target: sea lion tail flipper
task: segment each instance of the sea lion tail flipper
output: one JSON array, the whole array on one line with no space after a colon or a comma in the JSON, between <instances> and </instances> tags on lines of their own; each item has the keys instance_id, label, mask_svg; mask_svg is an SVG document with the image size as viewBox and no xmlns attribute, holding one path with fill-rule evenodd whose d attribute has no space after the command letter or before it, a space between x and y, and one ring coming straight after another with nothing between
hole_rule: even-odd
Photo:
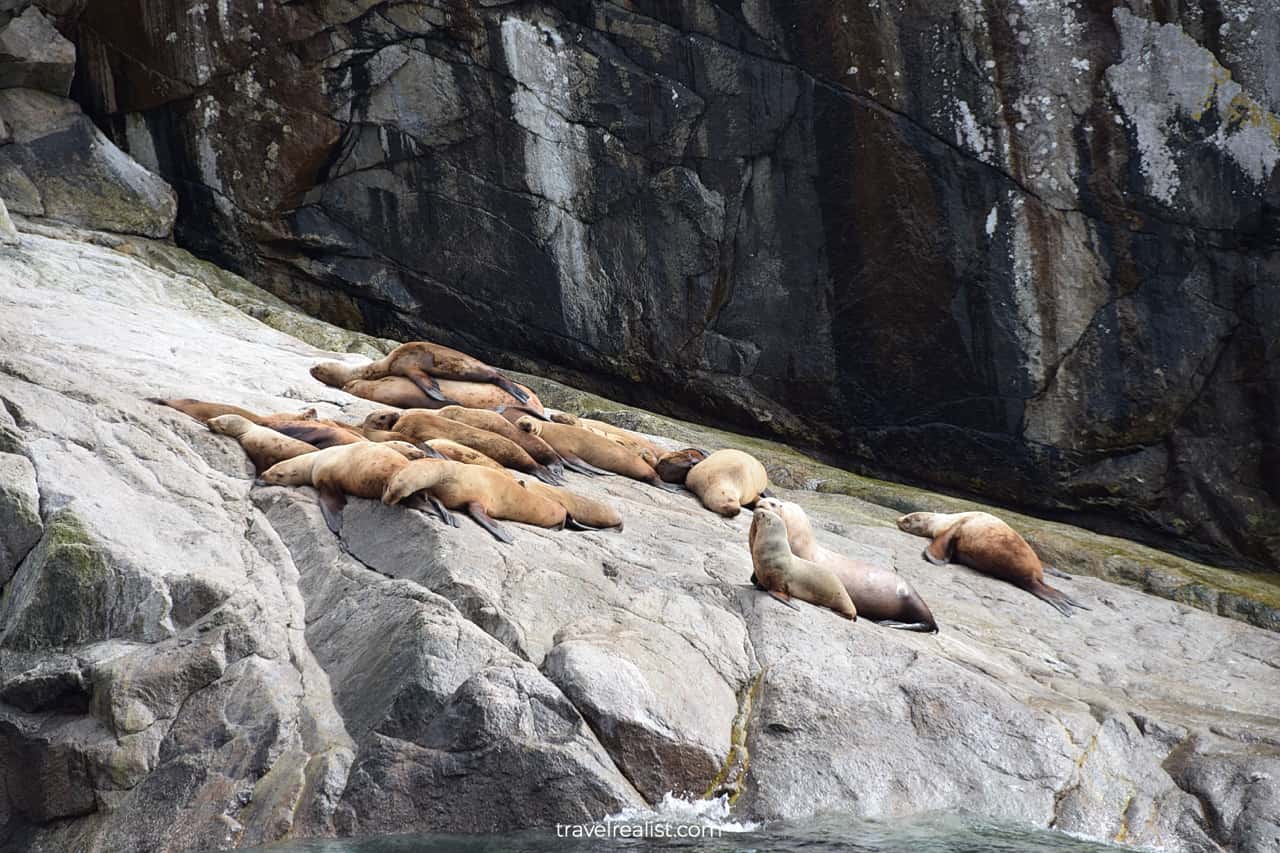
<instances>
[{"instance_id":1,"label":"sea lion tail flipper","mask_svg":"<svg viewBox=\"0 0 1280 853\"><path fill-rule=\"evenodd\" d=\"M653 478L646 481L650 484L667 492L679 492L684 490L680 484L668 483L655 474Z\"/></svg>"},{"instance_id":2,"label":"sea lion tail flipper","mask_svg":"<svg viewBox=\"0 0 1280 853\"><path fill-rule=\"evenodd\" d=\"M413 446L420 450L425 454L427 458L443 459L447 458L440 453L425 442L414 442Z\"/></svg>"},{"instance_id":3,"label":"sea lion tail flipper","mask_svg":"<svg viewBox=\"0 0 1280 853\"><path fill-rule=\"evenodd\" d=\"M1026 589L1034 595L1054 607L1063 615L1068 617L1072 616L1071 607L1088 610L1091 609L1078 603L1062 592L1041 582L1034 582Z\"/></svg>"},{"instance_id":4,"label":"sea lion tail flipper","mask_svg":"<svg viewBox=\"0 0 1280 853\"><path fill-rule=\"evenodd\" d=\"M954 543L954 529L950 528L933 539L923 552L924 559L933 565L946 565L951 559Z\"/></svg>"},{"instance_id":5,"label":"sea lion tail flipper","mask_svg":"<svg viewBox=\"0 0 1280 853\"><path fill-rule=\"evenodd\" d=\"M564 482L562 478L558 478L555 473L544 466L538 465L532 472L534 477L543 482L554 486L563 485Z\"/></svg>"},{"instance_id":6,"label":"sea lion tail flipper","mask_svg":"<svg viewBox=\"0 0 1280 853\"><path fill-rule=\"evenodd\" d=\"M340 534L342 526L342 512L346 502L345 494L338 489L328 488L318 488L320 508L327 525L333 534Z\"/></svg>"},{"instance_id":7,"label":"sea lion tail flipper","mask_svg":"<svg viewBox=\"0 0 1280 853\"><path fill-rule=\"evenodd\" d=\"M528 403L530 399L529 394L513 382L500 374L496 374L492 382L514 397L522 404ZM547 419L544 413L540 417Z\"/></svg>"},{"instance_id":8,"label":"sea lion tail flipper","mask_svg":"<svg viewBox=\"0 0 1280 853\"><path fill-rule=\"evenodd\" d=\"M1072 580L1073 576L1059 570L1052 566L1042 563L1043 572L1049 575L1063 579Z\"/></svg>"},{"instance_id":9,"label":"sea lion tail flipper","mask_svg":"<svg viewBox=\"0 0 1280 853\"><path fill-rule=\"evenodd\" d=\"M472 518L481 526L493 535L496 539L507 544L514 542L512 535L490 517L480 503L473 501L468 504L467 509Z\"/></svg>"},{"instance_id":10,"label":"sea lion tail flipper","mask_svg":"<svg viewBox=\"0 0 1280 853\"><path fill-rule=\"evenodd\" d=\"M575 455L571 453L569 454L560 454L566 467L583 474L608 476L613 473L596 467L587 463Z\"/></svg>"},{"instance_id":11,"label":"sea lion tail flipper","mask_svg":"<svg viewBox=\"0 0 1280 853\"><path fill-rule=\"evenodd\" d=\"M428 495L428 500L436 512L442 522L455 528L459 527L458 521L443 503L436 497Z\"/></svg>"},{"instance_id":12,"label":"sea lion tail flipper","mask_svg":"<svg viewBox=\"0 0 1280 853\"><path fill-rule=\"evenodd\" d=\"M770 590L769 595L796 611L799 613L800 609L787 594L776 590Z\"/></svg>"},{"instance_id":13,"label":"sea lion tail flipper","mask_svg":"<svg viewBox=\"0 0 1280 853\"><path fill-rule=\"evenodd\" d=\"M445 397L435 377L421 370L414 369L406 372L406 378L410 379L422 392L432 399L440 401L448 405L455 404Z\"/></svg>"}]
</instances>

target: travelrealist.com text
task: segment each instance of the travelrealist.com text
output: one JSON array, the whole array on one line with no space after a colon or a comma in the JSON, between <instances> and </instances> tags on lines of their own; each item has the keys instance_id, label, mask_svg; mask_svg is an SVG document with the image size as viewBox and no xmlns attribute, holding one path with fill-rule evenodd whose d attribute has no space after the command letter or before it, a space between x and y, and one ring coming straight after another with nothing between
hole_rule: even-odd
<instances>
[{"instance_id":1,"label":"travelrealist.com text","mask_svg":"<svg viewBox=\"0 0 1280 853\"><path fill-rule=\"evenodd\" d=\"M556 824L556 837L580 839L616 839L686 838L691 839L720 837L722 832L720 827L702 825L659 822L619 823Z\"/></svg>"}]
</instances>

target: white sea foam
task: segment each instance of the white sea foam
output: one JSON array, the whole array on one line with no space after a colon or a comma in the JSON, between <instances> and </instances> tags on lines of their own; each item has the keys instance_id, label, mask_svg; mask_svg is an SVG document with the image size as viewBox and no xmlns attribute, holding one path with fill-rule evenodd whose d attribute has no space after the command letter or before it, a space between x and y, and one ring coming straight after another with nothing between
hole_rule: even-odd
<instances>
[{"instance_id":1,"label":"white sea foam","mask_svg":"<svg viewBox=\"0 0 1280 853\"><path fill-rule=\"evenodd\" d=\"M731 820L730 815L730 806L726 795L713 799L687 799L667 792L655 808L626 808L603 819L605 823L624 822L664 822L674 824L694 824L716 828L726 833L742 833L756 831L764 825L758 822Z\"/></svg>"}]
</instances>

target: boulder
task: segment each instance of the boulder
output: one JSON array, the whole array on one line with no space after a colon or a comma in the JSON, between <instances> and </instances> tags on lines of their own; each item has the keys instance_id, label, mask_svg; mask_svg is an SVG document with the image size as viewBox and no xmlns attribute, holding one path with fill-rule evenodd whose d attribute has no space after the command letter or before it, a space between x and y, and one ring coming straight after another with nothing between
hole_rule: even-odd
<instances>
[{"instance_id":1,"label":"boulder","mask_svg":"<svg viewBox=\"0 0 1280 853\"><path fill-rule=\"evenodd\" d=\"M41 90L65 98L69 93L76 66L75 47L60 34L35 5L31 5L0 29L0 88L28 88Z\"/></svg>"}]
</instances>

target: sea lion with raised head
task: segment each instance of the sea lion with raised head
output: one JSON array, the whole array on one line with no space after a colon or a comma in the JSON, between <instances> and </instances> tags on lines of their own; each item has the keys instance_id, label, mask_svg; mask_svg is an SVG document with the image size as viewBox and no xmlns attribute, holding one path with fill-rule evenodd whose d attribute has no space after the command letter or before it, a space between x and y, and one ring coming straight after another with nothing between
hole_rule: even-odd
<instances>
[{"instance_id":1,"label":"sea lion with raised head","mask_svg":"<svg viewBox=\"0 0 1280 853\"><path fill-rule=\"evenodd\" d=\"M786 524L776 512L761 508L754 512L748 540L754 570L753 582L776 598L789 604L792 597L831 609L850 620L857 619L858 612L842 583L829 568L793 555L788 541Z\"/></svg>"},{"instance_id":2,"label":"sea lion with raised head","mask_svg":"<svg viewBox=\"0 0 1280 853\"><path fill-rule=\"evenodd\" d=\"M390 376L379 379L359 379L345 384L341 389L347 393L385 405L406 408L438 409L447 405L459 405L470 408L496 410L506 405L520 405L515 397L493 384L442 379L437 379L441 391L452 403L431 398L410 380L399 376ZM527 406L537 417L545 417L540 400L527 386L520 385L529 395Z\"/></svg>"},{"instance_id":3,"label":"sea lion with raised head","mask_svg":"<svg viewBox=\"0 0 1280 853\"><path fill-rule=\"evenodd\" d=\"M659 456L655 468L660 477L666 482L681 485L685 484L689 471L696 465L706 459L708 455L704 450L693 448L688 448L681 450L665 452Z\"/></svg>"},{"instance_id":4,"label":"sea lion with raised head","mask_svg":"<svg viewBox=\"0 0 1280 853\"><path fill-rule=\"evenodd\" d=\"M562 481L563 471L563 461L551 446L537 436L518 428L496 411L460 406L446 406L436 411L439 415L475 428L489 431L500 435L517 444L529 454L535 461L544 466L554 474L557 480Z\"/></svg>"},{"instance_id":5,"label":"sea lion with raised head","mask_svg":"<svg viewBox=\"0 0 1280 853\"><path fill-rule=\"evenodd\" d=\"M567 513L570 524L566 526L589 529L623 529L623 519L616 509L605 502L589 498L564 488L550 486L528 477L516 476L517 481L526 488L563 506Z\"/></svg>"},{"instance_id":6,"label":"sea lion with raised head","mask_svg":"<svg viewBox=\"0 0 1280 853\"><path fill-rule=\"evenodd\" d=\"M743 506L752 506L768 489L768 475L763 465L751 455L735 449L722 449L714 452L689 470L684 484L686 488L695 493L706 508L725 517L734 518Z\"/></svg>"},{"instance_id":7,"label":"sea lion with raised head","mask_svg":"<svg viewBox=\"0 0 1280 853\"><path fill-rule=\"evenodd\" d=\"M423 452L414 447L397 442L376 443L362 440L358 443L331 447L280 462L263 472L260 479L266 485L311 485L319 492L321 510L327 524L334 533L340 532L342 524L342 511L348 495L379 500L392 476L412 460L423 458Z\"/></svg>"},{"instance_id":8,"label":"sea lion with raised head","mask_svg":"<svg viewBox=\"0 0 1280 853\"><path fill-rule=\"evenodd\" d=\"M503 465L553 483L560 481L553 473L536 461L518 445L499 434L483 429L479 429L426 410L414 409L406 411L382 410L366 416L363 428L392 430L406 434L416 441L426 442L432 439L445 438L474 449Z\"/></svg>"},{"instance_id":9,"label":"sea lion with raised head","mask_svg":"<svg viewBox=\"0 0 1280 853\"><path fill-rule=\"evenodd\" d=\"M986 512L964 512L951 514L916 512L901 516L896 522L900 530L932 540L923 552L924 559L936 565L956 562L1024 589L1052 606L1065 616L1072 616L1070 607L1089 610L1060 591L1044 583L1044 568L1039 558L1029 544L1003 520Z\"/></svg>"},{"instance_id":10,"label":"sea lion with raised head","mask_svg":"<svg viewBox=\"0 0 1280 853\"><path fill-rule=\"evenodd\" d=\"M471 356L451 348L425 341L417 341L399 345L383 358L365 365L353 366L335 362L325 362L315 365L311 370L313 377L329 385L340 388L355 379L375 379L391 376L400 376L411 380L428 396L438 400L453 402L443 392L438 382L439 378L491 383L496 385L522 403L527 403L531 396L522 388L489 365Z\"/></svg>"},{"instance_id":11,"label":"sea lion with raised head","mask_svg":"<svg viewBox=\"0 0 1280 853\"><path fill-rule=\"evenodd\" d=\"M797 504L772 498L762 498L756 503L756 508L774 512L783 518L792 554L830 569L842 583L861 616L891 628L935 633L938 629L936 621L926 603L907 581L894 572L869 563L852 559L825 548L816 542L811 524L803 509Z\"/></svg>"},{"instance_id":12,"label":"sea lion with raised head","mask_svg":"<svg viewBox=\"0 0 1280 853\"><path fill-rule=\"evenodd\" d=\"M387 484L381 499L388 505L396 504L421 491L426 491L431 499L450 509L465 509L472 518L499 540L508 543L513 541L511 535L496 523L495 519L504 519L549 528L563 528L567 513L563 506L524 487L509 475L477 466L442 460L422 460L404 467Z\"/></svg>"},{"instance_id":13,"label":"sea lion with raised head","mask_svg":"<svg viewBox=\"0 0 1280 853\"><path fill-rule=\"evenodd\" d=\"M253 463L257 475L281 461L317 451L314 445L289 437L270 428L258 425L239 415L229 413L210 418L206 422L211 431L236 439Z\"/></svg>"},{"instance_id":14,"label":"sea lion with raised head","mask_svg":"<svg viewBox=\"0 0 1280 853\"><path fill-rule=\"evenodd\" d=\"M516 422L517 427L542 438L568 463L584 463L590 467L622 475L671 491L678 488L662 481L653 468L631 450L601 435L580 428L552 422L544 422L525 415Z\"/></svg>"}]
</instances>

